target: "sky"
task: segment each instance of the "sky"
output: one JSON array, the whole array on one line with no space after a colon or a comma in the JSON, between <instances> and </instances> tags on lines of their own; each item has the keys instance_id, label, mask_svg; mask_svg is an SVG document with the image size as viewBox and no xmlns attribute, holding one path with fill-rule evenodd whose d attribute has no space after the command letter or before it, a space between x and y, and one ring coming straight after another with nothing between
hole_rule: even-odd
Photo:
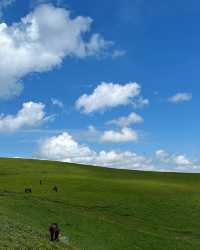
<instances>
[{"instance_id":1,"label":"sky","mask_svg":"<svg viewBox=\"0 0 200 250\"><path fill-rule=\"evenodd\" d=\"M196 0L169 0L164 2L156 0L113 0L107 1L49 0L0 0L0 156L45 159L94 165L117 168L157 171L200 172L200 122L198 109L200 102L199 46L200 42L199 24L200 20L200 3Z\"/></svg>"}]
</instances>

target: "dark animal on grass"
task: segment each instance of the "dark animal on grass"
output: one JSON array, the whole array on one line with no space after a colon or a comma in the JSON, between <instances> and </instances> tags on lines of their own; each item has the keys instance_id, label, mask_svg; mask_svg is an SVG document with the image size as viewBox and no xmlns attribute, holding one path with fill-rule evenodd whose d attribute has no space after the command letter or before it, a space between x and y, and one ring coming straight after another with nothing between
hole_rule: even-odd
<instances>
[{"instance_id":1,"label":"dark animal on grass","mask_svg":"<svg viewBox=\"0 0 200 250\"><path fill-rule=\"evenodd\" d=\"M32 189L30 188L25 188L25 193L32 193Z\"/></svg>"},{"instance_id":2,"label":"dark animal on grass","mask_svg":"<svg viewBox=\"0 0 200 250\"><path fill-rule=\"evenodd\" d=\"M50 240L53 241L58 241L59 240L59 236L60 230L57 223L52 223L49 228L50 236Z\"/></svg>"},{"instance_id":3,"label":"dark animal on grass","mask_svg":"<svg viewBox=\"0 0 200 250\"><path fill-rule=\"evenodd\" d=\"M52 190L56 192L58 192L58 187L56 186L54 186Z\"/></svg>"}]
</instances>

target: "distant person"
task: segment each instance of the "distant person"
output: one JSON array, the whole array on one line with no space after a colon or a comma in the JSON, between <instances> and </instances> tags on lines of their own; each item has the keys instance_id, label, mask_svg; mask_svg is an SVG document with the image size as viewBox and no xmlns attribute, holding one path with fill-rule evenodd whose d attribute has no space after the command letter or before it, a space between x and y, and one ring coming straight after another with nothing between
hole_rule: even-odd
<instances>
[{"instance_id":1,"label":"distant person","mask_svg":"<svg viewBox=\"0 0 200 250\"><path fill-rule=\"evenodd\" d=\"M50 240L53 241L58 241L59 240L59 236L60 230L57 223L52 223L54 224L51 224L49 228L50 236Z\"/></svg>"},{"instance_id":2,"label":"distant person","mask_svg":"<svg viewBox=\"0 0 200 250\"><path fill-rule=\"evenodd\" d=\"M42 180L40 180L40 185L42 185Z\"/></svg>"}]
</instances>

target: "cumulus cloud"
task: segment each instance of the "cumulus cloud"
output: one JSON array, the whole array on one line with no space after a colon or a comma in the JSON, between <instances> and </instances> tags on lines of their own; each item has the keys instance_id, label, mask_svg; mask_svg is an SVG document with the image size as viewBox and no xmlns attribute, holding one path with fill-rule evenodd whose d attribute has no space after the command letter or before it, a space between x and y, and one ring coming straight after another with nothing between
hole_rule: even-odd
<instances>
[{"instance_id":1,"label":"cumulus cloud","mask_svg":"<svg viewBox=\"0 0 200 250\"><path fill-rule=\"evenodd\" d=\"M168 99L169 102L176 104L189 101L192 99L192 93L178 93Z\"/></svg>"},{"instance_id":2,"label":"cumulus cloud","mask_svg":"<svg viewBox=\"0 0 200 250\"><path fill-rule=\"evenodd\" d=\"M18 94L22 91L23 86L21 81L23 77L32 72L42 72L50 70L54 67L60 65L66 56L79 58L83 58L88 56L97 55L109 47L111 43L106 41L101 35L97 33L93 34L86 40L83 38L85 34L89 32L91 28L92 20L90 17L79 16L72 18L69 10L61 8L48 4L44 4L39 6L32 12L23 18L19 23L15 23L9 26L5 23L0 23L0 98L9 98Z\"/></svg>"},{"instance_id":3,"label":"cumulus cloud","mask_svg":"<svg viewBox=\"0 0 200 250\"><path fill-rule=\"evenodd\" d=\"M178 155L174 157L174 163L179 166L189 166L193 165L193 162L184 155Z\"/></svg>"},{"instance_id":4,"label":"cumulus cloud","mask_svg":"<svg viewBox=\"0 0 200 250\"><path fill-rule=\"evenodd\" d=\"M51 137L41 141L39 147L37 157L44 159L56 160L57 161L70 162L86 164L102 166L118 168L131 169L135 169L152 170L153 168L151 160L143 156L137 155L136 153L128 151L114 151L116 150L107 151L103 150L99 152L97 152L88 147L89 146L82 145L75 141L71 135L66 132L59 135Z\"/></svg>"},{"instance_id":5,"label":"cumulus cloud","mask_svg":"<svg viewBox=\"0 0 200 250\"><path fill-rule=\"evenodd\" d=\"M168 162L170 158L170 157L169 153L164 150L160 149L161 150L158 150L155 152L157 159L161 160L163 162L169 163Z\"/></svg>"},{"instance_id":6,"label":"cumulus cloud","mask_svg":"<svg viewBox=\"0 0 200 250\"><path fill-rule=\"evenodd\" d=\"M160 171L185 172L200 172L200 162L197 160L192 159L188 158L185 154L173 154L166 151L162 149L158 150L155 153L156 160L154 165L157 165L157 167Z\"/></svg>"},{"instance_id":7,"label":"cumulus cloud","mask_svg":"<svg viewBox=\"0 0 200 250\"><path fill-rule=\"evenodd\" d=\"M134 141L134 142L138 141L139 135L138 137L138 133L134 130L130 128L125 127L120 130L122 131L118 131L110 130L104 132L101 138L101 141L106 142L111 142L116 143L125 142Z\"/></svg>"},{"instance_id":8,"label":"cumulus cloud","mask_svg":"<svg viewBox=\"0 0 200 250\"><path fill-rule=\"evenodd\" d=\"M198 164L186 157L188 156L185 155L181 155L171 154L167 152L166 151L161 149L156 151L156 158L162 163L164 163L170 165L169 167L173 167L177 168L182 167L188 168L186 167L194 167Z\"/></svg>"},{"instance_id":9,"label":"cumulus cloud","mask_svg":"<svg viewBox=\"0 0 200 250\"><path fill-rule=\"evenodd\" d=\"M44 110L45 109L45 105L41 103L31 102L32 101L24 103L23 104L21 110L20 109L16 115L7 115L1 114L0 117L0 132L11 132L15 131L24 127L32 127L40 124L45 121L46 121L51 117L47 117Z\"/></svg>"},{"instance_id":10,"label":"cumulus cloud","mask_svg":"<svg viewBox=\"0 0 200 250\"><path fill-rule=\"evenodd\" d=\"M94 90L92 94L88 95L86 94L82 95L76 102L76 108L82 110L85 114L91 113L97 111L103 111L108 108L112 108L121 105L136 104L134 105L140 104L143 100L141 96L140 95L141 91L141 87L138 83L134 82L132 82L125 84L124 84L101 82Z\"/></svg>"},{"instance_id":11,"label":"cumulus cloud","mask_svg":"<svg viewBox=\"0 0 200 250\"><path fill-rule=\"evenodd\" d=\"M125 169L144 170L149 170L147 171L153 170L155 169L152 163L151 159L149 159L144 156L139 155L133 152L127 151L122 152L124 151L119 152L114 150L110 150L112 151L101 151L96 159L96 165L108 167L111 167Z\"/></svg>"},{"instance_id":12,"label":"cumulus cloud","mask_svg":"<svg viewBox=\"0 0 200 250\"><path fill-rule=\"evenodd\" d=\"M40 141L36 157L41 159L45 159L66 162L70 162L77 163L100 166L116 168L137 170L160 171L192 172L200 172L200 164L187 158L185 155L180 155L170 154L164 150L159 150L155 152L157 161L155 159L129 151L107 150L96 151L85 145L78 143L69 133L65 132L56 136L49 137Z\"/></svg>"},{"instance_id":13,"label":"cumulus cloud","mask_svg":"<svg viewBox=\"0 0 200 250\"><path fill-rule=\"evenodd\" d=\"M66 132L57 136L51 137L41 142L39 150L39 153L43 158L48 159L72 162L78 162L82 163L83 161L90 162L93 157L94 157L95 153L95 152L90 149L89 147L82 145L78 144L72 137L71 135Z\"/></svg>"},{"instance_id":14,"label":"cumulus cloud","mask_svg":"<svg viewBox=\"0 0 200 250\"><path fill-rule=\"evenodd\" d=\"M136 124L143 123L143 121L144 121L142 117L134 112L130 113L128 116L124 117L126 116L120 117L118 118L107 122L107 124L112 124L122 127L126 127L130 125Z\"/></svg>"}]
</instances>

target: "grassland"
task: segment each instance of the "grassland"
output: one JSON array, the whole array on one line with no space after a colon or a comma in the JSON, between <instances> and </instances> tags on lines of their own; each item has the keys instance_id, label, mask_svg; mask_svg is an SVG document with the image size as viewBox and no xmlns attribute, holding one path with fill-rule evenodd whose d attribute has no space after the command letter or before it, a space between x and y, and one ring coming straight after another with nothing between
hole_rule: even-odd
<instances>
[{"instance_id":1,"label":"grassland","mask_svg":"<svg viewBox=\"0 0 200 250\"><path fill-rule=\"evenodd\" d=\"M0 249L55 249L94 250L133 250L137 249L152 250L200 250L200 174L192 174L161 173L117 170L55 162L17 159L0 159L0 238ZM69 237L70 247L62 242L52 244L48 239L48 225L53 222L58 222L62 230L61 235ZM24 187L31 187L33 192L29 194L24 193ZM53 185L57 185L59 189L58 194L52 191ZM42 179L42 185L39 184Z\"/></svg>"}]
</instances>

